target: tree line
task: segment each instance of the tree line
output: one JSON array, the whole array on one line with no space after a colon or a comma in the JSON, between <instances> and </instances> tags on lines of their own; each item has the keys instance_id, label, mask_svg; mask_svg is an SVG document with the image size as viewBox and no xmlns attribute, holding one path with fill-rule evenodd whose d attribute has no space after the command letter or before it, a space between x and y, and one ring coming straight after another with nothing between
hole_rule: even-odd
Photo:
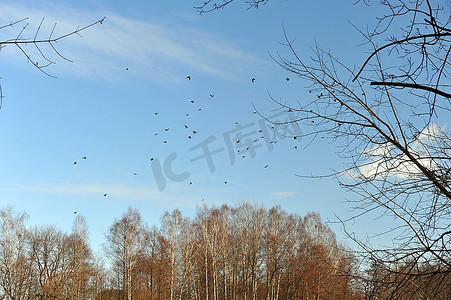
<instances>
[{"instance_id":1,"label":"tree line","mask_svg":"<svg viewBox=\"0 0 451 300\"><path fill-rule=\"evenodd\" d=\"M94 255L89 245L88 232L85 217L76 215L71 233L66 233L54 226L46 225L29 227L25 225L28 214L16 212L9 206L1 210L0 257L0 299L59 299L63 300L100 299L134 300L155 299L209 299L213 300L232 299L376 299L445 299L450 292L451 281L449 276L435 276L433 286L422 277L414 276L417 268L434 270L434 266L419 265L401 261L397 266L401 275L409 272L410 276L398 276L376 263L365 268L358 264L358 255L337 238L329 226L323 222L318 213L309 213L303 217L287 213L278 206L268 209L244 201L237 208L226 205L219 207L200 207L192 219L185 217L177 209L162 216L160 227L149 227L137 209L128 208L119 219L115 219L105 235L103 255Z\"/></svg>"}]
</instances>

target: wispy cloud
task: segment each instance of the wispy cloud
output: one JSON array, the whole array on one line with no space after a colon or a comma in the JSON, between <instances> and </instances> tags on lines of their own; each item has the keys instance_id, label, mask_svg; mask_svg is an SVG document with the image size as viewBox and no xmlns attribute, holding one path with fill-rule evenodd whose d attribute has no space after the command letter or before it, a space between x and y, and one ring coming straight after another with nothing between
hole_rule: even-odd
<instances>
[{"instance_id":1,"label":"wispy cloud","mask_svg":"<svg viewBox=\"0 0 451 300\"><path fill-rule=\"evenodd\" d=\"M92 27L82 34L82 38L75 36L60 42L56 45L61 53L77 63L73 64L63 62L54 55L56 61L62 62L51 68L58 72L69 72L82 76L99 77L103 79L114 80L118 78L115 74L127 68L131 69L129 73L151 81L163 81L180 79L180 73L185 71L224 78L232 78L256 62L255 57L241 48L238 44L216 35L208 30L181 23L178 19L162 22L132 19L112 13L104 12L100 14L64 7L56 7L53 3L47 7L43 5L38 8L27 7L11 3L0 3L0 24L5 24L28 16L30 24L22 36L33 37L43 17L46 18L40 33L42 38L47 37L55 22L57 23L55 35L68 32L76 28L96 21L107 15L104 24ZM3 29L0 36L2 40L14 38L22 28L23 23L16 26ZM12 46L9 51L5 48L7 55L20 54ZM31 52L33 47L28 47Z\"/></svg>"},{"instance_id":2,"label":"wispy cloud","mask_svg":"<svg viewBox=\"0 0 451 300\"><path fill-rule=\"evenodd\" d=\"M109 199L118 199L126 202L143 200L149 203L162 207L194 207L196 202L191 199L181 192L175 191L171 194L167 193L160 193L156 188L144 186L132 186L121 184L87 183L64 183L40 182L35 184L25 185L15 185L13 188L21 191L35 194L54 195L64 197L68 197L75 196L84 197L88 199L95 198L102 198L105 193ZM185 195L184 198L180 196Z\"/></svg>"},{"instance_id":3,"label":"wispy cloud","mask_svg":"<svg viewBox=\"0 0 451 300\"><path fill-rule=\"evenodd\" d=\"M281 192L276 192L271 194L271 197L278 199L282 199L287 198L295 194L294 192L290 192L285 191Z\"/></svg>"}]
</instances>

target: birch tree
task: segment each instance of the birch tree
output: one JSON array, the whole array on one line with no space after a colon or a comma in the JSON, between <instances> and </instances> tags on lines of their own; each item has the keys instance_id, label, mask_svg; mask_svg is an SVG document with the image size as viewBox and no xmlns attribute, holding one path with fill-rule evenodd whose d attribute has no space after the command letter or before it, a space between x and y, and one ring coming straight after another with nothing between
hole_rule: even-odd
<instances>
[{"instance_id":1,"label":"birch tree","mask_svg":"<svg viewBox=\"0 0 451 300\"><path fill-rule=\"evenodd\" d=\"M114 221L106 235L106 239L105 250L107 255L110 259L120 283L120 287L123 293L124 300L131 300L133 296L135 279L132 275L138 261L139 256L142 252L145 244L145 227L142 221L139 211L129 207L126 213L124 213L121 219Z\"/></svg>"}]
</instances>

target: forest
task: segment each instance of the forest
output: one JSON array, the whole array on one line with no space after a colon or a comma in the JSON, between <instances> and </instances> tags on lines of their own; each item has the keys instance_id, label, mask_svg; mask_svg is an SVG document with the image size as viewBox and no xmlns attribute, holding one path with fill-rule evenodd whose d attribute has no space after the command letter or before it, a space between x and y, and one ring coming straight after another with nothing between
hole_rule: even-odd
<instances>
[{"instance_id":1,"label":"forest","mask_svg":"<svg viewBox=\"0 0 451 300\"><path fill-rule=\"evenodd\" d=\"M236 208L225 204L220 207L199 207L193 219L187 218L177 209L162 216L159 228L148 226L138 210L129 207L119 219L115 219L106 233L101 255L94 255L90 247L88 229L83 215L76 215L70 234L50 225L27 227L26 222L28 217L25 212L19 213L9 206L1 210L0 260L0 299L137 299L379 299L395 298L404 299L445 299L450 293L451 280L448 275L433 274L435 285L423 277L417 279L411 269L427 267L400 262L397 268L409 270L411 276L395 276L376 263L369 266L359 265L355 251L336 238L335 234L316 212L302 216L285 213L279 205L268 210L254 203L243 202ZM427 294L435 297L422 297Z\"/></svg>"}]
</instances>

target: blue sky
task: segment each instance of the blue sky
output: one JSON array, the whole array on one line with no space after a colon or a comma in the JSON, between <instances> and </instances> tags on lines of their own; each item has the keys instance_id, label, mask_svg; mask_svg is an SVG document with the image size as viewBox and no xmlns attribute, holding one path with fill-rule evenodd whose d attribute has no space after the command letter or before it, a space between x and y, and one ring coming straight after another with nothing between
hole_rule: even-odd
<instances>
[{"instance_id":1,"label":"blue sky","mask_svg":"<svg viewBox=\"0 0 451 300\"><path fill-rule=\"evenodd\" d=\"M106 17L105 22L58 43L58 49L71 63L57 57L44 47L55 64L46 69L54 78L45 75L32 66L14 46L4 47L0 53L1 85L5 96L0 114L0 206L13 205L17 211L25 210L30 216L29 224L52 224L69 231L76 211L87 218L94 250L98 250L108 228L129 206L138 208L149 225L159 225L163 211L179 208L185 216L193 216L197 207L203 205L237 204L241 200L253 201L268 207L279 205L288 212L303 215L310 211L319 212L324 220L334 220L336 215L344 217L350 214L349 207L344 201L355 196L340 189L333 179L316 180L301 178L295 175L323 174L342 165L335 154L336 148L327 140L317 140L306 148L309 141L283 138L284 130L278 130L277 143L268 143L261 138L253 152L240 147L246 140L259 138L269 126L255 111L253 105L267 117L278 113L268 94L277 99L296 100L310 97L305 83L283 70L270 58L269 53L289 55L284 45L283 25L302 57L308 58L315 44L330 50L346 63L357 66L365 59L366 47L357 47L363 40L349 22L364 27L373 24L379 9L362 5L353 5L353 1L272 1L255 11L238 1L220 11L199 15L193 7L202 1L1 1L0 25L27 17L30 24L22 36L33 37L40 20L45 17L41 33L46 38L55 22L57 35ZM0 30L0 40L14 38L22 27L18 25ZM218 150L207 163L201 147L208 142L209 151ZM352 229L362 234L372 228L358 225ZM173 159L170 170L181 176L175 177L163 165ZM340 237L339 226L332 226ZM281 114L277 118L286 119L289 115ZM36 57L32 47L26 47ZM295 132L291 127L285 133Z\"/></svg>"}]
</instances>

